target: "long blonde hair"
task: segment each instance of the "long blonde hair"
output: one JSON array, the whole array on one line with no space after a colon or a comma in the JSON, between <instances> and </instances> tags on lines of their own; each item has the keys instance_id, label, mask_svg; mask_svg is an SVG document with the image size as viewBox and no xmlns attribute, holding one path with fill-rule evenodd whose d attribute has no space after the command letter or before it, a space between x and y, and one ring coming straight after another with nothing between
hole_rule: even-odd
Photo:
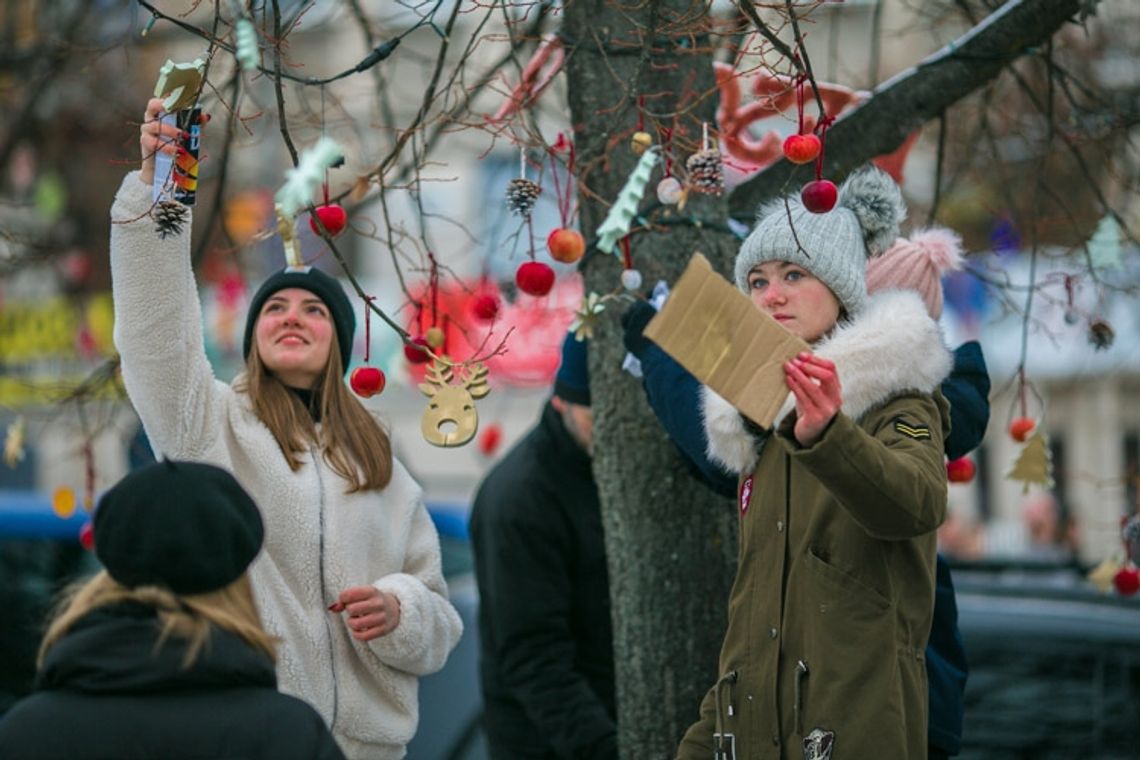
<instances>
[{"instance_id":1,"label":"long blonde hair","mask_svg":"<svg viewBox=\"0 0 1140 760\"><path fill-rule=\"evenodd\" d=\"M41 667L48 651L66 635L77 621L98 608L128 602L134 602L156 609L162 626L156 649L171 637L185 639L188 643L182 666L187 669L195 662L208 641L211 626L233 633L275 662L277 640L262 628L247 571L232 583L220 589L202 594L178 595L166 588L156 586L124 587L103 570L87 581L72 587L64 596L41 644L37 664Z\"/></svg>"},{"instance_id":2,"label":"long blonde hair","mask_svg":"<svg viewBox=\"0 0 1140 760\"><path fill-rule=\"evenodd\" d=\"M255 414L271 431L292 471L296 471L303 465L299 455L307 451L309 441L323 444L325 461L350 484L347 493L384 488L390 482L392 471L392 456L389 436L377 421L349 391L343 382L343 366L337 341L333 339L324 371L311 392L317 401L322 425L319 437L312 417L300 399L266 367L259 355L256 341L252 342L247 360L245 375L234 386L249 395Z\"/></svg>"}]
</instances>

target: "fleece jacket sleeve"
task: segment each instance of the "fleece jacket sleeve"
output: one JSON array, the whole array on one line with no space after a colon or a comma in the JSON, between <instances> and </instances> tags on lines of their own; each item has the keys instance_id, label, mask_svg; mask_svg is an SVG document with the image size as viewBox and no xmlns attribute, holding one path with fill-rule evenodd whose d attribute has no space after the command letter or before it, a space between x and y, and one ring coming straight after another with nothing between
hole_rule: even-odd
<instances>
[{"instance_id":1,"label":"fleece jacket sleeve","mask_svg":"<svg viewBox=\"0 0 1140 760\"><path fill-rule=\"evenodd\" d=\"M125 176L112 207L110 251L114 312L114 343L120 354L123 381L132 403L140 417L155 452L163 457L217 461L223 409L221 395L234 392L215 378L205 354L200 303L190 261L190 218L179 233L161 237L148 213L152 207L151 187L140 182L137 171Z\"/></svg>"}]
</instances>

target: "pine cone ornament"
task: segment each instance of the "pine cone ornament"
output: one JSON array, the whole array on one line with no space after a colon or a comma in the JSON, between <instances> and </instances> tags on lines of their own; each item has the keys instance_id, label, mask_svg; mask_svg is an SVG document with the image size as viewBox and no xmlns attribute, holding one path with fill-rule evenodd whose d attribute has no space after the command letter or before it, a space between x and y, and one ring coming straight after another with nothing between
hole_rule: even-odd
<instances>
[{"instance_id":1,"label":"pine cone ornament","mask_svg":"<svg viewBox=\"0 0 1140 760\"><path fill-rule=\"evenodd\" d=\"M1088 335L1089 342L1093 345L1094 349L1098 351L1110 348L1114 340L1114 330L1108 322L1102 319L1096 319L1089 324Z\"/></svg>"},{"instance_id":2,"label":"pine cone ornament","mask_svg":"<svg viewBox=\"0 0 1140 760\"><path fill-rule=\"evenodd\" d=\"M541 192L541 188L536 182L523 178L516 178L510 182L507 192L507 199L508 205L512 212L523 217L529 217L538 197Z\"/></svg>"},{"instance_id":3,"label":"pine cone ornament","mask_svg":"<svg viewBox=\"0 0 1140 760\"><path fill-rule=\"evenodd\" d=\"M177 235L181 233L182 229L188 218L188 207L176 201L165 200L158 203L152 213L152 217L156 224L156 231L163 240L170 235Z\"/></svg>"},{"instance_id":4,"label":"pine cone ornament","mask_svg":"<svg viewBox=\"0 0 1140 760\"><path fill-rule=\"evenodd\" d=\"M695 192L714 195L720 195L724 192L725 184L721 155L718 150L710 148L696 152L689 157L686 163L686 167L689 174L691 189Z\"/></svg>"}]
</instances>

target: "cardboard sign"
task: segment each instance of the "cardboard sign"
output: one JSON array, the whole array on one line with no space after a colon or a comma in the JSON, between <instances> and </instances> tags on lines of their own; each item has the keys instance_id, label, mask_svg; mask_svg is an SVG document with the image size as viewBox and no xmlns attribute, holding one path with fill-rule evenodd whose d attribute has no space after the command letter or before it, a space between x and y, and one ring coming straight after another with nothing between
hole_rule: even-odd
<instances>
[{"instance_id":1,"label":"cardboard sign","mask_svg":"<svg viewBox=\"0 0 1140 760\"><path fill-rule=\"evenodd\" d=\"M788 394L783 364L810 346L755 306L750 299L714 271L706 258L701 253L695 253L662 309L648 324L645 334L691 373L760 426L770 429Z\"/></svg>"}]
</instances>

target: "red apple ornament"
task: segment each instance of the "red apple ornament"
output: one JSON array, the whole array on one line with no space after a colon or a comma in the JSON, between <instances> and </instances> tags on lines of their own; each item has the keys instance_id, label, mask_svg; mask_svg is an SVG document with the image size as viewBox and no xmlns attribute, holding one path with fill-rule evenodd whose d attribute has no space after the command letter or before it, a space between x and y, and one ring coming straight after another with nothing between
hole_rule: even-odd
<instances>
[{"instance_id":1,"label":"red apple ornament","mask_svg":"<svg viewBox=\"0 0 1140 760\"><path fill-rule=\"evenodd\" d=\"M370 366L361 366L354 369L350 376L350 386L357 395L363 398L368 398L382 392L386 383L385 375L380 369Z\"/></svg>"},{"instance_id":2,"label":"red apple ornament","mask_svg":"<svg viewBox=\"0 0 1140 760\"><path fill-rule=\"evenodd\" d=\"M1012 439L1017 442L1024 442L1035 427L1035 422L1031 419L1027 417L1017 417L1011 423L1009 429L1009 433Z\"/></svg>"},{"instance_id":3,"label":"red apple ornament","mask_svg":"<svg viewBox=\"0 0 1140 760\"><path fill-rule=\"evenodd\" d=\"M968 483L973 479L976 473L976 466L974 462L967 457L962 457L957 459L951 460L946 463L948 481L952 483Z\"/></svg>"},{"instance_id":4,"label":"red apple ornament","mask_svg":"<svg viewBox=\"0 0 1140 760\"><path fill-rule=\"evenodd\" d=\"M808 211L821 214L831 211L837 203L838 191L836 185L830 181L824 179L810 182L805 185L801 192L801 200L804 206Z\"/></svg>"},{"instance_id":5,"label":"red apple ornament","mask_svg":"<svg viewBox=\"0 0 1140 760\"><path fill-rule=\"evenodd\" d=\"M783 147L784 156L790 161L797 164L806 164L816 159L821 149L821 141L815 134L793 134L784 140Z\"/></svg>"},{"instance_id":6,"label":"red apple ornament","mask_svg":"<svg viewBox=\"0 0 1140 760\"><path fill-rule=\"evenodd\" d=\"M417 364L421 364L430 361L431 357L425 350L429 345L425 336L421 335L411 339L411 343L405 343L403 349L405 357L410 363Z\"/></svg>"},{"instance_id":7,"label":"red apple ornament","mask_svg":"<svg viewBox=\"0 0 1140 760\"><path fill-rule=\"evenodd\" d=\"M575 230L567 228L558 228L551 232L547 240L547 246L552 257L557 261L564 263L575 263L582 257L585 251L585 242L581 234Z\"/></svg>"},{"instance_id":8,"label":"red apple ornament","mask_svg":"<svg viewBox=\"0 0 1140 760\"><path fill-rule=\"evenodd\" d=\"M493 295L484 293L478 296L473 300L471 308L473 314L479 319L485 321L491 321L495 319L498 314L500 306L499 299Z\"/></svg>"},{"instance_id":9,"label":"red apple ornament","mask_svg":"<svg viewBox=\"0 0 1140 760\"><path fill-rule=\"evenodd\" d=\"M1130 564L1121 568L1113 577L1113 584L1117 592L1124 596L1130 596L1136 593L1140 588L1140 570Z\"/></svg>"},{"instance_id":10,"label":"red apple ornament","mask_svg":"<svg viewBox=\"0 0 1140 760\"><path fill-rule=\"evenodd\" d=\"M520 290L530 295L538 297L547 295L553 286L555 278L554 270L545 263L534 261L527 261L520 265L516 272L516 283Z\"/></svg>"},{"instance_id":11,"label":"red apple ornament","mask_svg":"<svg viewBox=\"0 0 1140 760\"><path fill-rule=\"evenodd\" d=\"M316 215L331 237L335 237L343 231L347 223L347 215L343 207L338 204L327 204L316 207ZM320 235L321 233L317 220L311 214L309 222L314 234Z\"/></svg>"}]
</instances>

